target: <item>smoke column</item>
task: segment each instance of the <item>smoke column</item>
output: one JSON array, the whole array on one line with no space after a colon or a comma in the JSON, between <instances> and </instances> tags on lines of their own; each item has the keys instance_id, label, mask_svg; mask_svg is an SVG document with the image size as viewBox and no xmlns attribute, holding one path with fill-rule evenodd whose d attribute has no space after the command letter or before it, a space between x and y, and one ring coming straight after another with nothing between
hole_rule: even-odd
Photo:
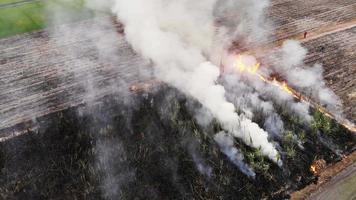
<instances>
[{"instance_id":1,"label":"smoke column","mask_svg":"<svg viewBox=\"0 0 356 200\"><path fill-rule=\"evenodd\" d=\"M158 78L177 88L186 94L195 98L215 116L226 131L241 139L247 144L256 148L261 147L262 152L280 165L282 164L278 158L278 154L273 145L267 141L268 134L255 123L249 119L236 114L234 105L226 101L224 87L216 83L219 76L219 68L207 60L206 56L209 52L214 40L214 18L213 13L216 0L209 0L194 2L185 0L181 1L171 1L155 0L151 1L137 0L128 1L120 0L116 0L113 12L117 15L119 20L125 25L125 30L126 38L135 50L145 57L152 60L155 65L155 73Z\"/></svg>"}]
</instances>

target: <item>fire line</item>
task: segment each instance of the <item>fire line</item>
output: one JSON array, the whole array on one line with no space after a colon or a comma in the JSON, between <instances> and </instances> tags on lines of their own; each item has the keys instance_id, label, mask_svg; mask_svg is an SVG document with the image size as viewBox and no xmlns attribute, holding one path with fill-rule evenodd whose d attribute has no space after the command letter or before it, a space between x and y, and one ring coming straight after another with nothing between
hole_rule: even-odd
<instances>
[{"instance_id":1,"label":"fire line","mask_svg":"<svg viewBox=\"0 0 356 200\"><path fill-rule=\"evenodd\" d=\"M266 83L271 84L276 86L285 92L291 95L299 101L308 103L310 106L322 113L328 117L336 121L341 125L350 131L354 133L356 133L356 128L354 124L345 119L340 119L336 117L325 108L314 101L310 98L303 95L299 92L289 86L286 81L280 81L276 79L278 78L272 77L266 77L259 73L258 72L260 65L258 62L252 65L249 65L244 62L241 55L238 55L237 58L235 65L238 71L242 72L246 72L250 74L255 75L261 80Z\"/></svg>"}]
</instances>

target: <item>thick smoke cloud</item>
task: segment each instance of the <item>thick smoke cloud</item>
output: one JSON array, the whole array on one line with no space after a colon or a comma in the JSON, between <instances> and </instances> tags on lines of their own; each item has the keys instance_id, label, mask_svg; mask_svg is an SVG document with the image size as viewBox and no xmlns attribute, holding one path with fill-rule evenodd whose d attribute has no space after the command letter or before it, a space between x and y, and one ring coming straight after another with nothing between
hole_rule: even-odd
<instances>
[{"instance_id":1,"label":"thick smoke cloud","mask_svg":"<svg viewBox=\"0 0 356 200\"><path fill-rule=\"evenodd\" d=\"M158 78L179 89L186 94L195 98L213 114L228 132L241 139L247 144L257 148L261 147L263 153L276 162L282 163L278 159L278 154L273 145L268 142L268 134L255 123L246 117L237 115L234 106L226 100L224 86L217 84L217 80L220 74L219 68L211 63L206 56L214 40L214 20L213 11L216 4L216 0L209 0L197 2L185 1L164 1L160 0L148 1L135 0L131 1L116 0L113 12L117 15L119 20L125 25L125 30L126 38L137 52L153 61L155 65L155 73Z\"/></svg>"},{"instance_id":2,"label":"thick smoke cloud","mask_svg":"<svg viewBox=\"0 0 356 200\"><path fill-rule=\"evenodd\" d=\"M147 59L153 62L156 77L199 101L204 107L194 112L200 125L208 125L215 117L230 136L219 134L214 138L223 151L234 162L231 156L235 156L237 149L231 145L231 136L239 138L248 145L257 148L261 148L262 153L281 166L282 164L274 145L268 139L280 139L284 132L284 125L281 117L277 112L275 107L282 107L291 114L297 116L307 124L312 121L312 117L309 113L309 104L305 102L296 102L293 96L280 89L277 85L264 82L256 76L237 72L235 68L236 53L270 42L273 38L273 26L267 19L265 13L270 4L270 0L206 0L195 2L184 0L177 1L171 0L133 0L129 1L121 0L108 0L104 1L88 0L88 6L96 8L105 9L109 8L125 26L125 37L135 51ZM261 66L258 72L266 77L276 72L287 81L295 89L319 101L335 114L340 115L339 109L340 101L334 93L326 87L322 77L322 68L319 64L311 67L303 65L307 52L298 41L289 40L270 56L271 61L268 66ZM253 65L257 62L254 57L244 55L245 61ZM252 121L257 119L262 122L264 130ZM240 169L251 176L251 172L245 170L239 163ZM231 48L235 50L237 45L237 52L231 52ZM223 66L224 75L220 73Z\"/></svg>"}]
</instances>

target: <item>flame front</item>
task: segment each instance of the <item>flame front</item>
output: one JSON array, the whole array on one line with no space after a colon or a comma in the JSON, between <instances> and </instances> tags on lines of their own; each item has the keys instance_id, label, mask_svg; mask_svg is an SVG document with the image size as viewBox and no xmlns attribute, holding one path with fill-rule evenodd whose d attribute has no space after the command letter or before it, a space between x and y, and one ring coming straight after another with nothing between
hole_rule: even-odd
<instances>
[{"instance_id":1,"label":"flame front","mask_svg":"<svg viewBox=\"0 0 356 200\"><path fill-rule=\"evenodd\" d=\"M260 63L256 62L256 60L251 56L242 55L238 55L235 64L234 64L236 68L239 72L246 72L250 74L255 75L261 80L266 83L275 85L284 91L300 101L306 102L319 111L324 114L328 117L335 120L347 129L352 132L356 133L356 129L355 125L348 121L344 119L337 119L333 114L329 112L323 107L311 99L303 95L292 88L288 85L286 81L280 81L273 77L272 78L263 76L263 75L258 72L258 71L260 67ZM253 58L252 61L248 62L245 60L250 60L246 58ZM313 169L316 170L315 166Z\"/></svg>"},{"instance_id":2,"label":"flame front","mask_svg":"<svg viewBox=\"0 0 356 200\"><path fill-rule=\"evenodd\" d=\"M296 97L298 96L296 92L290 87L288 85L286 81L279 81L275 78L269 79L271 78L267 78L262 75L258 73L258 71L260 67L260 63L256 62L252 62L252 64L248 64L245 60L244 58L248 56L246 56L238 55L236 61L235 65L237 70L240 72L246 72L250 74L256 75L263 81L274 85L278 87L284 91Z\"/></svg>"},{"instance_id":3,"label":"flame front","mask_svg":"<svg viewBox=\"0 0 356 200\"><path fill-rule=\"evenodd\" d=\"M286 81L279 81L275 78L274 77L272 82L275 83L273 84L277 86L287 93L288 93L296 97L298 97L296 93L294 93L293 89L287 85L289 84L286 83Z\"/></svg>"}]
</instances>

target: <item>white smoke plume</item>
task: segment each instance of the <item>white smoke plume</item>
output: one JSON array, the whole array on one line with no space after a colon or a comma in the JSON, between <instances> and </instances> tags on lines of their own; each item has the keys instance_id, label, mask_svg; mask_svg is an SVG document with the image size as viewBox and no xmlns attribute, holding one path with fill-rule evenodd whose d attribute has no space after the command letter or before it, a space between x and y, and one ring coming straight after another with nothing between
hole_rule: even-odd
<instances>
[{"instance_id":1,"label":"white smoke plume","mask_svg":"<svg viewBox=\"0 0 356 200\"><path fill-rule=\"evenodd\" d=\"M256 175L252 168L249 167L244 161L244 157L242 153L235 147L234 146L233 138L230 135L223 132L219 132L221 133L216 134L214 138L215 140L218 144L223 153L231 160L231 162L235 164L243 173L252 178L255 178Z\"/></svg>"},{"instance_id":2,"label":"white smoke plume","mask_svg":"<svg viewBox=\"0 0 356 200\"><path fill-rule=\"evenodd\" d=\"M341 102L339 98L327 87L323 78L323 70L321 65L317 64L311 67L309 66L305 66L303 62L307 54L307 50L301 46L300 42L292 40L288 40L284 42L280 51L281 61L280 65L276 65L276 70L284 75L290 84L302 91L309 93L312 97L320 101L321 104L326 106L329 110L338 115L340 114L338 106L341 106Z\"/></svg>"},{"instance_id":3,"label":"white smoke plume","mask_svg":"<svg viewBox=\"0 0 356 200\"><path fill-rule=\"evenodd\" d=\"M198 100L205 107L219 120L225 130L230 132L235 136L242 139L245 143L256 148L261 147L262 152L272 160L281 165L281 161L278 160L278 154L273 145L268 142L268 134L256 124L246 117L237 115L234 105L226 101L224 87L216 83L220 74L218 67L209 62L207 57L214 40L214 18L213 13L217 0L209 0L194 2L185 0L179 1L171 1L155 0L151 1L135 0L130 1L116 0L114 6L113 12L117 15L119 20L125 25L125 30L126 38L135 50L145 57L152 60L155 65L156 75L158 78L166 82Z\"/></svg>"},{"instance_id":4,"label":"white smoke plume","mask_svg":"<svg viewBox=\"0 0 356 200\"><path fill-rule=\"evenodd\" d=\"M225 130L232 135L218 134L214 137L221 149L247 176L255 177L255 173L243 162L243 156L233 145L232 136L239 138L246 144L255 148L261 148L262 153L281 166L282 162L274 145L269 139L280 138L284 130L284 125L280 117L275 110L274 104L283 105L287 110L309 123L312 119L309 113L309 104L301 102L295 102L292 96L270 84L267 84L255 77L236 76L236 73L231 76L226 75L222 77L218 66L221 62L221 55L228 54L232 43L245 50L271 41L271 25L265 17L266 9L269 5L269 0L204 0L200 1L176 0L107 0L103 1L95 0L87 0L87 6L104 10L110 8L124 26L126 39L136 52L153 63L156 77L199 101L204 106L196 115L200 124L209 124L212 117L216 118ZM279 73L295 88L309 94L333 110L337 110L335 105L339 105L339 100L326 86L322 78L322 68L318 65L311 67L304 66L303 61L307 52L297 41L286 41L278 52L276 57L279 61L268 68L263 74L267 75L272 69ZM193 154L193 158L201 172L210 176L210 168L205 168L198 157ZM262 114L265 131L252 121L257 112ZM257 62L253 57L248 62ZM93 36L100 39L100 34ZM111 41L104 38L103 41Z\"/></svg>"},{"instance_id":5,"label":"white smoke plume","mask_svg":"<svg viewBox=\"0 0 356 200\"><path fill-rule=\"evenodd\" d=\"M233 75L228 75L224 77L224 85L227 89L227 96L229 101L233 102L236 107L248 118L251 119L255 117L263 118L264 122L264 128L269 134L273 138L279 138L284 131L284 125L282 119L276 111L274 107L273 102L265 99L260 98L262 91L259 91L242 81L239 76ZM265 92L269 95L271 93ZM257 114L259 116L254 116Z\"/></svg>"},{"instance_id":6,"label":"white smoke plume","mask_svg":"<svg viewBox=\"0 0 356 200\"><path fill-rule=\"evenodd\" d=\"M255 79L251 79L247 80L247 81L251 87L252 86L260 95L272 100L277 104L283 106L285 110L289 111L292 114L296 114L299 118L305 122L311 122L312 118L312 117L309 113L309 104L305 102L298 102L294 101L294 97L288 93L279 88L279 87L272 84L268 84L262 81L257 78L253 78Z\"/></svg>"}]
</instances>

